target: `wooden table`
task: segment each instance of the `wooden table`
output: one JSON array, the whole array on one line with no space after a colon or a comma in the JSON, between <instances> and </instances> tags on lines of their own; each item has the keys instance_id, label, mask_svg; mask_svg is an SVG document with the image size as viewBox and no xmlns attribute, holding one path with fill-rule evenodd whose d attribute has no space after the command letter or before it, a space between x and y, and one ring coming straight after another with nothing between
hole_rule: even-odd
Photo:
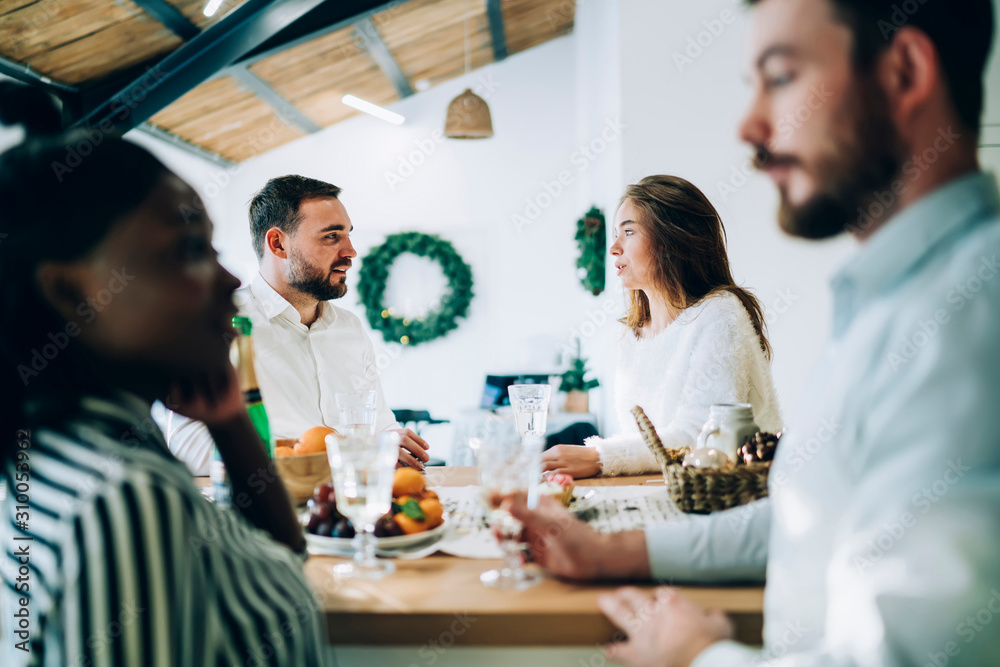
<instances>
[{"instance_id":1,"label":"wooden table","mask_svg":"<svg viewBox=\"0 0 1000 667\"><path fill-rule=\"evenodd\" d=\"M548 578L540 585L524 591L499 591L485 588L478 579L481 572L501 565L501 560L467 559L439 555L411 561L396 560L396 573L378 581L361 581L334 577L332 566L343 559L313 556L305 563L305 573L326 613L330 643L337 645L393 646L427 644L429 638L439 638L442 645L489 646L592 646L610 641L617 631L598 609L596 600L599 593L615 590L619 584L574 584ZM759 587L682 587L683 592L705 607L723 609L733 618L739 640L754 645L761 644L763 589ZM464 486L476 483L475 469L470 467L428 468L429 486ZM638 485L663 478L657 475L586 480L577 481L578 486Z\"/></svg>"}]
</instances>

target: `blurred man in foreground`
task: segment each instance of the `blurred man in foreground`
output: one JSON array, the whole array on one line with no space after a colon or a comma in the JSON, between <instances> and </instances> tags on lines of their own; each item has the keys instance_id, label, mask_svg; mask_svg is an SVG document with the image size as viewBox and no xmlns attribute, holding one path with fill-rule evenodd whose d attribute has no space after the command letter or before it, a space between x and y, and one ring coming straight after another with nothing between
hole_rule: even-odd
<instances>
[{"instance_id":1,"label":"blurred man in foreground","mask_svg":"<svg viewBox=\"0 0 1000 667\"><path fill-rule=\"evenodd\" d=\"M532 513L516 498L511 509L524 523L536 558L555 574L574 579L646 577L694 583L766 579L764 653L730 641L732 628L722 614L706 612L669 588L653 597L629 588L602 599L602 608L629 638L608 648L609 658L631 664L709 667L751 665L846 667L860 665L1000 665L1000 631L987 625L1000 610L1000 347L1000 204L994 179L979 170L976 153L983 99L983 73L994 31L990 0L904 2L845 0L754 0L749 66L753 96L739 135L756 149L758 164L780 191L779 225L791 235L821 240L848 231L862 243L833 279L834 310L831 336L781 442L769 479L770 497L748 506L608 539L546 503ZM792 132L781 122L808 107L810 119ZM816 90L822 90L827 101L816 105Z\"/></svg>"}]
</instances>

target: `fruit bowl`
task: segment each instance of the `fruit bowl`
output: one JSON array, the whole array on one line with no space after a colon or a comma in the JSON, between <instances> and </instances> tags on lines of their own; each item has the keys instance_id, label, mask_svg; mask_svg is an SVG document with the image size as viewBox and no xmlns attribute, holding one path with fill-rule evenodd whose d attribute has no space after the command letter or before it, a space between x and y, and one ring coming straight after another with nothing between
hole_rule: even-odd
<instances>
[{"instance_id":1,"label":"fruit bowl","mask_svg":"<svg viewBox=\"0 0 1000 667\"><path fill-rule=\"evenodd\" d=\"M293 501L296 505L304 503L313 495L313 491L318 485L331 482L332 476L331 470L327 454L325 453L308 454L293 456L276 457L274 461L276 470Z\"/></svg>"},{"instance_id":2,"label":"fruit bowl","mask_svg":"<svg viewBox=\"0 0 1000 667\"><path fill-rule=\"evenodd\" d=\"M414 550L428 546L441 540L445 536L448 526L446 522L433 529L413 534L376 538L376 550L381 552ZM309 553L316 555L349 556L353 554L352 538L340 537L329 537L306 532L306 539Z\"/></svg>"}]
</instances>

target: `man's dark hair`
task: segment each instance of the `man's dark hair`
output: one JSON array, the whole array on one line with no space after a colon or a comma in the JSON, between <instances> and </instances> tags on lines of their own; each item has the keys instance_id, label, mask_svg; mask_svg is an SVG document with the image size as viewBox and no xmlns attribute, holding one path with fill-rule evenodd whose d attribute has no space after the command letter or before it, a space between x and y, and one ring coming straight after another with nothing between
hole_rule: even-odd
<instances>
[{"instance_id":1,"label":"man's dark hair","mask_svg":"<svg viewBox=\"0 0 1000 667\"><path fill-rule=\"evenodd\" d=\"M829 0L838 17L852 32L854 41L853 56L855 67L860 71L870 71L877 58L891 42L898 30L905 26L915 27L925 33L935 45L952 101L963 125L975 135L979 134L984 98L983 77L993 37L994 23L992 0ZM764 0L747 0L748 5L756 5Z\"/></svg>"},{"instance_id":2,"label":"man's dark hair","mask_svg":"<svg viewBox=\"0 0 1000 667\"><path fill-rule=\"evenodd\" d=\"M250 204L249 215L253 246L259 260L263 257L266 232L273 227L289 234L293 233L301 221L300 204L307 199L326 197L337 198L341 192L341 188L326 182L297 175L287 175L269 180L261 190L255 194Z\"/></svg>"}]
</instances>

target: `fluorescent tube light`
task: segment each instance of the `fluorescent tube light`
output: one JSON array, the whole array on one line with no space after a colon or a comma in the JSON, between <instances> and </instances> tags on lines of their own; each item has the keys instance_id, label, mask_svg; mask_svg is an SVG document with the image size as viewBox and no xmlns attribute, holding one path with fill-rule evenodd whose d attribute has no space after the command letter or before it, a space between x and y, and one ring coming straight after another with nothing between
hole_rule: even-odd
<instances>
[{"instance_id":1,"label":"fluorescent tube light","mask_svg":"<svg viewBox=\"0 0 1000 667\"><path fill-rule=\"evenodd\" d=\"M349 94L343 96L342 101L343 103L356 109L374 116L398 126L406 120L403 116L377 105Z\"/></svg>"},{"instance_id":2,"label":"fluorescent tube light","mask_svg":"<svg viewBox=\"0 0 1000 667\"><path fill-rule=\"evenodd\" d=\"M204 9L203 12L206 17L214 16L221 6L224 0L210 0Z\"/></svg>"}]
</instances>

